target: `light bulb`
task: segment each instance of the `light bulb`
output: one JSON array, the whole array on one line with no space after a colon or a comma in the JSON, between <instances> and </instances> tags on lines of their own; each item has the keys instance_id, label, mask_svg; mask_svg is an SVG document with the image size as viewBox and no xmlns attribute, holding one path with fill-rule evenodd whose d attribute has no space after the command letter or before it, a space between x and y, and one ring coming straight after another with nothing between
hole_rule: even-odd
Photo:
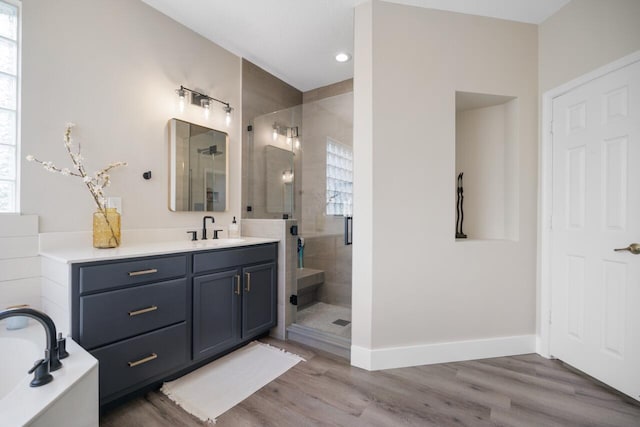
<instances>
[{"instance_id":1,"label":"light bulb","mask_svg":"<svg viewBox=\"0 0 640 427\"><path fill-rule=\"evenodd\" d=\"M181 88L176 90L176 92L178 96L178 106L180 113L184 112L185 104L186 91L181 87Z\"/></svg>"},{"instance_id":2,"label":"light bulb","mask_svg":"<svg viewBox=\"0 0 640 427\"><path fill-rule=\"evenodd\" d=\"M292 143L292 139L291 137L287 137L286 141L287 145L291 145Z\"/></svg>"},{"instance_id":3,"label":"light bulb","mask_svg":"<svg viewBox=\"0 0 640 427\"><path fill-rule=\"evenodd\" d=\"M273 127L272 137L273 141L276 141L278 137L278 131L276 126Z\"/></svg>"},{"instance_id":4,"label":"light bulb","mask_svg":"<svg viewBox=\"0 0 640 427\"><path fill-rule=\"evenodd\" d=\"M301 146L299 138L296 138L295 147L296 149L300 149L300 145Z\"/></svg>"},{"instance_id":5,"label":"light bulb","mask_svg":"<svg viewBox=\"0 0 640 427\"><path fill-rule=\"evenodd\" d=\"M209 119L210 113L210 100L208 99L202 99L201 102L201 106L203 107L204 111L204 115L205 119Z\"/></svg>"},{"instance_id":6,"label":"light bulb","mask_svg":"<svg viewBox=\"0 0 640 427\"><path fill-rule=\"evenodd\" d=\"M223 107L223 109L226 113L225 122L227 127L230 125L231 121L231 111L234 109L231 107L227 104L227 105Z\"/></svg>"}]
</instances>

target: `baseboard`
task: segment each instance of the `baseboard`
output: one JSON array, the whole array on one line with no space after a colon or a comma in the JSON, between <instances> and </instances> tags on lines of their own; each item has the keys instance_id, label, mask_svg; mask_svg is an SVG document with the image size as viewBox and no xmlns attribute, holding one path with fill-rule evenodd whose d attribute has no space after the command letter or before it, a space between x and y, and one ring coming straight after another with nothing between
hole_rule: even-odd
<instances>
[{"instance_id":1,"label":"baseboard","mask_svg":"<svg viewBox=\"0 0 640 427\"><path fill-rule=\"evenodd\" d=\"M397 347L392 347L377 349L369 349L355 345L351 345L351 365L368 370L377 370L469 360L508 356L531 353L536 353L536 335L524 335L516 336L464 341Z\"/></svg>"}]
</instances>

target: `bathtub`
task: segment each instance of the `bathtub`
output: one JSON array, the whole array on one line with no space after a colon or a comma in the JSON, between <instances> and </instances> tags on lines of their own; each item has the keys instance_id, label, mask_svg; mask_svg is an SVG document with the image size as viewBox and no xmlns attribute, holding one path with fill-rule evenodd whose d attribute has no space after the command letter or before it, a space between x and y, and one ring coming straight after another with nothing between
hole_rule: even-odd
<instances>
[{"instance_id":1,"label":"bathtub","mask_svg":"<svg viewBox=\"0 0 640 427\"><path fill-rule=\"evenodd\" d=\"M35 388L28 386L33 376L26 373L36 360L43 358L46 345L44 329L37 321L30 320L28 327L17 330L6 330L4 321L0 322L0 426L14 427L27 425L36 427L45 426L49 427L66 426L81 427L98 426L99 410L98 383L98 361L68 337L67 348L70 356L62 361L64 367L52 373L54 379L51 383Z\"/></svg>"}]
</instances>

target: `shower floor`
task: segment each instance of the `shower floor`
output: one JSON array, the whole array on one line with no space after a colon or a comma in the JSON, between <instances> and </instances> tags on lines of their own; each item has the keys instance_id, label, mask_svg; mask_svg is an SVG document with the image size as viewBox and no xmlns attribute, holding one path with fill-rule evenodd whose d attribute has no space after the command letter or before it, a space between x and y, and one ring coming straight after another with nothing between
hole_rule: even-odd
<instances>
[{"instance_id":1,"label":"shower floor","mask_svg":"<svg viewBox=\"0 0 640 427\"><path fill-rule=\"evenodd\" d=\"M326 332L344 338L351 339L351 308L350 308L319 302L297 311L296 318L296 324ZM348 324L341 326L347 322Z\"/></svg>"}]
</instances>

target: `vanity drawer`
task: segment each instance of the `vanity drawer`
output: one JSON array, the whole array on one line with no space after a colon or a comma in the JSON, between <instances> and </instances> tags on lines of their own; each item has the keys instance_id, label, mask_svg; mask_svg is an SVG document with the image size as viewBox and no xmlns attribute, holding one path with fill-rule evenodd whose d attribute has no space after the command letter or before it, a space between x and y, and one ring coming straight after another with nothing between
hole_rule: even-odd
<instances>
[{"instance_id":1,"label":"vanity drawer","mask_svg":"<svg viewBox=\"0 0 640 427\"><path fill-rule=\"evenodd\" d=\"M241 265L275 260L277 257L277 246L275 243L264 245L206 252L198 252L193 255L193 274Z\"/></svg>"},{"instance_id":2,"label":"vanity drawer","mask_svg":"<svg viewBox=\"0 0 640 427\"><path fill-rule=\"evenodd\" d=\"M92 351L91 354L99 360L99 367L100 398L102 399L112 394L184 365L188 361L187 346L187 331L185 322L133 338Z\"/></svg>"},{"instance_id":3,"label":"vanity drawer","mask_svg":"<svg viewBox=\"0 0 640 427\"><path fill-rule=\"evenodd\" d=\"M131 261L117 262L99 265L81 266L79 270L79 291L81 295L86 293L99 291L122 286L155 281L165 280L185 276L187 271L187 255L178 255L176 256L148 258Z\"/></svg>"},{"instance_id":4,"label":"vanity drawer","mask_svg":"<svg viewBox=\"0 0 640 427\"><path fill-rule=\"evenodd\" d=\"M186 320L186 310L187 296L186 279L178 279L170 281L145 285L80 297L80 344L86 348L92 348Z\"/></svg>"}]
</instances>

